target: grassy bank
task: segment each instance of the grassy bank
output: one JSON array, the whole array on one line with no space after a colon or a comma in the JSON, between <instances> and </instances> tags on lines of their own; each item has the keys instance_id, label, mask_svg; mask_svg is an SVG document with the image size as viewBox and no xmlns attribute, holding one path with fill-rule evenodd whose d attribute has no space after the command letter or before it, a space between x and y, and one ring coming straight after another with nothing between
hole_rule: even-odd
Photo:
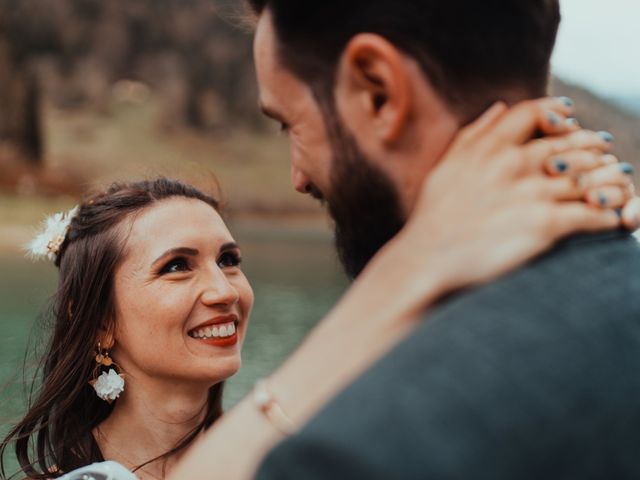
<instances>
[{"instance_id":1,"label":"grassy bank","mask_svg":"<svg viewBox=\"0 0 640 480\"><path fill-rule=\"evenodd\" d=\"M291 186L289 161L286 140L272 132L256 132L238 128L204 134L182 129L168 129L162 126L161 102L151 97L149 101L136 105L113 102L106 111L84 110L61 110L48 103L43 110L43 130L45 134L45 149L44 170L46 175L69 179L75 192L91 190L118 180L150 178L160 175L183 179L223 199L229 217L240 222L297 224L307 228L326 228L326 220L317 203L295 192ZM26 174L15 187L0 191L0 249L14 249L28 240L44 215L69 208L78 201L78 194L43 195L37 185Z\"/></svg>"}]
</instances>

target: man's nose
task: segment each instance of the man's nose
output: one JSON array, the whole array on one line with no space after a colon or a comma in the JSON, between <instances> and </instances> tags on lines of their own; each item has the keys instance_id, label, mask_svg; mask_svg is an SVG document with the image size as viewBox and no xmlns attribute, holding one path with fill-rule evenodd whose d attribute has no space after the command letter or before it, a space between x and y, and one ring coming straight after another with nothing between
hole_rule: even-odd
<instances>
[{"instance_id":1,"label":"man's nose","mask_svg":"<svg viewBox=\"0 0 640 480\"><path fill-rule=\"evenodd\" d=\"M201 297L201 301L207 306L220 305L228 306L237 303L239 299L239 294L237 289L232 284L222 270L217 266L212 269L211 274L207 276Z\"/></svg>"},{"instance_id":2,"label":"man's nose","mask_svg":"<svg viewBox=\"0 0 640 480\"><path fill-rule=\"evenodd\" d=\"M291 167L291 178L293 186L298 193L308 193L310 181L308 177L297 168L293 164Z\"/></svg>"}]
</instances>

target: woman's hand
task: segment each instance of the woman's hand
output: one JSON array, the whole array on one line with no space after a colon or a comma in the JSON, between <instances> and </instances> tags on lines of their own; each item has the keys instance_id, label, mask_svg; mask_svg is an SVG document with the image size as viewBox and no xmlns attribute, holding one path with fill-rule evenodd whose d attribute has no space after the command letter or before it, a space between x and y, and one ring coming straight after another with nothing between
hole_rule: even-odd
<instances>
[{"instance_id":1,"label":"woman's hand","mask_svg":"<svg viewBox=\"0 0 640 480\"><path fill-rule=\"evenodd\" d=\"M404 251L408 252L407 269L435 269L440 273L442 293L495 278L544 251L561 238L574 233L614 229L623 224L630 229L639 228L640 200L635 197L630 175L634 171L629 164L621 164L608 152L612 137L606 133L581 130L574 121L565 119L572 109L565 99L546 98L522 103L508 110L504 104L497 103L475 122L460 131L443 158L426 180L407 225L394 241L404 243ZM422 265L410 252L428 252ZM548 136L530 141L536 130L542 130ZM613 210L624 207L621 215Z\"/></svg>"}]
</instances>

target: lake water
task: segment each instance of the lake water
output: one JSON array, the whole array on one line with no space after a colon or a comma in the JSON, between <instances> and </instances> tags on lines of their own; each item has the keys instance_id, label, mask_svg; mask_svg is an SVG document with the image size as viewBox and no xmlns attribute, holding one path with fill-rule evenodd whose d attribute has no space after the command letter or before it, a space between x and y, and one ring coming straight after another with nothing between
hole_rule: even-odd
<instances>
[{"instance_id":1,"label":"lake water","mask_svg":"<svg viewBox=\"0 0 640 480\"><path fill-rule=\"evenodd\" d=\"M254 289L255 303L250 326L243 350L243 367L237 375L227 382L224 404L229 407L250 390L256 379L272 371L297 344L305 334L332 306L347 286L336 259L328 232L315 229L307 230L273 226L268 228L238 227L232 229L243 250L243 268ZM34 343L42 336L36 329L35 319L43 312L48 298L55 287L57 271L49 262L32 263L17 255L3 254L0 258L0 432L4 431L22 410L24 399L23 365L25 352L29 342Z\"/></svg>"}]
</instances>

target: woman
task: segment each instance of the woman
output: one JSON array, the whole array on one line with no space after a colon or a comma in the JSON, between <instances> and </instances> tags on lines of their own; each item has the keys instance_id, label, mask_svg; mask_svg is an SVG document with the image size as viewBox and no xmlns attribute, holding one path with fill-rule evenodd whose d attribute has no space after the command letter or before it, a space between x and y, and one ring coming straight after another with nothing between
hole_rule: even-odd
<instances>
[{"instance_id":1,"label":"woman","mask_svg":"<svg viewBox=\"0 0 640 480\"><path fill-rule=\"evenodd\" d=\"M18 460L28 478L52 478L94 462L114 459L141 478L192 478L193 460L177 465L188 446L221 416L222 384L240 367L240 352L253 300L251 289L239 266L241 254L219 214L217 201L188 186L164 179L116 186L83 202L68 218L70 225L44 244L61 271L55 303L55 327L44 362L42 387L23 420L8 435L3 446L15 441ZM417 314L447 292L495 277L546 249L558 239L576 231L610 229L620 225L620 217L610 209L625 206L621 218L629 229L640 224L638 198L629 202L631 186L627 173L606 152L609 144L598 134L577 131L573 122L549 122L549 112L565 117L570 109L562 101L547 98L507 112L499 104L459 134L442 165L428 179L413 215L403 230L377 254L340 302L278 371L256 390L255 402L245 399L208 433L192 455L206 453L220 458L219 478L247 478L266 450L284 433L303 423L350 380L409 332ZM515 138L537 127L562 135L520 144ZM441 195L444 176L457 175L456 194ZM458 228L437 229L442 222L459 217L461 209L466 222ZM97 467L105 479L116 472L117 466L110 463ZM326 342L331 342L337 355L326 358ZM584 204L581 200L608 208L599 210ZM557 154L563 152L566 163L558 165ZM578 182L564 173L583 174ZM515 122L526 111L529 121ZM481 193L486 202L475 201Z\"/></svg>"}]
</instances>

